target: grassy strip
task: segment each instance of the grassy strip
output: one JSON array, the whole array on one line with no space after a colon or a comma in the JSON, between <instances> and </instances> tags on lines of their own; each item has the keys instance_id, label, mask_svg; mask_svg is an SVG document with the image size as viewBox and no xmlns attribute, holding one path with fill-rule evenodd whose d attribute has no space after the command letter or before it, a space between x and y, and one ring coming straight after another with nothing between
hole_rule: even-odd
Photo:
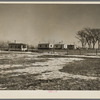
<instances>
[{"instance_id":1,"label":"grassy strip","mask_svg":"<svg viewBox=\"0 0 100 100\"><path fill-rule=\"evenodd\" d=\"M40 59L38 60L34 59L30 59L20 58L18 59L0 59L0 65L9 64L29 64L37 62L44 62L49 60L47 59Z\"/></svg>"},{"instance_id":2,"label":"grassy strip","mask_svg":"<svg viewBox=\"0 0 100 100\"><path fill-rule=\"evenodd\" d=\"M63 55L41 55L43 56L38 56L38 58L69 58Z\"/></svg>"},{"instance_id":3,"label":"grassy strip","mask_svg":"<svg viewBox=\"0 0 100 100\"><path fill-rule=\"evenodd\" d=\"M77 75L84 75L89 76L100 77L100 59L95 58L97 59L93 58L86 58L85 60L77 61L72 62L63 67L64 68L59 71L63 72L67 73L65 72Z\"/></svg>"},{"instance_id":4,"label":"grassy strip","mask_svg":"<svg viewBox=\"0 0 100 100\"><path fill-rule=\"evenodd\" d=\"M72 79L63 80L59 79L45 80L36 80L35 77L36 76L38 75L36 74L37 75L33 74L31 75L22 75L15 77L1 78L0 80L0 84L2 84L2 88L6 88L8 90L100 90L100 80L85 80L70 78Z\"/></svg>"}]
</instances>

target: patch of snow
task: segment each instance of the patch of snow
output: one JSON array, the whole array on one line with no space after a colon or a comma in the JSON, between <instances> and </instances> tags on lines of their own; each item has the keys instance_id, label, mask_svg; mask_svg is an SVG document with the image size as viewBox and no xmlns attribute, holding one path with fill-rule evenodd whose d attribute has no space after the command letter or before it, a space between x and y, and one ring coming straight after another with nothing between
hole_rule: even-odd
<instances>
[{"instance_id":1,"label":"patch of snow","mask_svg":"<svg viewBox=\"0 0 100 100\"><path fill-rule=\"evenodd\" d=\"M47 78L47 80L49 75L53 80L53 78L55 78L59 77L60 78L64 76L66 74L62 72L59 72L59 69L62 69L66 63L67 63L71 62L75 60L75 61L78 60L76 61L80 60L84 60L80 58L55 58L57 59L53 58L48 58L51 60L44 62L38 62L31 64L33 65L29 67L24 69L17 69L13 71L16 72L26 72L32 74L41 74L42 78L43 79ZM39 76L37 76L37 79L41 77ZM48 72L46 73L42 73L44 72ZM50 72L47 71L52 71ZM45 74L49 74L47 75ZM36 66L38 67L35 67ZM52 76L51 74L52 73Z\"/></svg>"},{"instance_id":2,"label":"patch of snow","mask_svg":"<svg viewBox=\"0 0 100 100\"><path fill-rule=\"evenodd\" d=\"M90 79L97 79L97 77L91 77L80 75L75 75L67 73L65 73L57 71L51 71L53 72L43 73L43 74L36 77L36 79L42 79L46 80L47 79L60 78L64 80L71 78L78 78L87 80Z\"/></svg>"},{"instance_id":3,"label":"patch of snow","mask_svg":"<svg viewBox=\"0 0 100 100\"><path fill-rule=\"evenodd\" d=\"M13 59L15 58L20 59L20 57L23 57L23 59L31 59L35 60L34 59L38 60L43 59L45 60L48 59L48 60L44 62L40 62L30 63L29 65L17 64L12 65L8 64L0 65L0 68L3 69L15 67L19 67L19 69L9 70L4 70L6 71L1 70L0 73L2 74L17 72L19 73L18 75L20 75L20 73L25 73L34 74L42 74L37 76L36 75L36 79L49 79L60 78L65 79L73 77L72 78L88 79L96 79L96 77L91 77L80 75L75 75L67 73L62 72L58 71L63 68L66 64L70 62L83 60L85 59L80 58L76 58L74 57L87 57L96 58L100 58L100 56L93 56L77 55L65 55L68 56L73 56L74 58L42 58L38 58L38 56L47 55L58 55L58 53L30 53L32 54L28 53L24 53L20 54L14 53L16 54L9 54L1 56L0 55L0 59L6 59L4 58L9 59L7 58ZM26 66L28 66L23 69L20 69L20 67L24 66L22 67ZM18 74L14 75L16 76ZM46 73L43 73L44 72Z\"/></svg>"},{"instance_id":4,"label":"patch of snow","mask_svg":"<svg viewBox=\"0 0 100 100\"><path fill-rule=\"evenodd\" d=\"M0 69L3 69L16 67L22 67L24 65L18 64L12 64L14 65L8 64L3 64L5 65L0 65Z\"/></svg>"}]
</instances>

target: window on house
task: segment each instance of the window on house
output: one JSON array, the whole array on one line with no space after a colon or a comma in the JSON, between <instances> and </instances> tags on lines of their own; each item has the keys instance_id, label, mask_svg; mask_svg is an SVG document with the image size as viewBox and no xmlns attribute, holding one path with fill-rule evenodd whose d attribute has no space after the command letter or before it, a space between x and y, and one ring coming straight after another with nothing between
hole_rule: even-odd
<instances>
[{"instance_id":1,"label":"window on house","mask_svg":"<svg viewBox=\"0 0 100 100\"><path fill-rule=\"evenodd\" d=\"M49 46L52 47L52 45Z\"/></svg>"},{"instance_id":2,"label":"window on house","mask_svg":"<svg viewBox=\"0 0 100 100\"><path fill-rule=\"evenodd\" d=\"M47 45L44 46L47 47Z\"/></svg>"},{"instance_id":3,"label":"window on house","mask_svg":"<svg viewBox=\"0 0 100 100\"><path fill-rule=\"evenodd\" d=\"M15 45L15 48L17 48L17 45Z\"/></svg>"},{"instance_id":4,"label":"window on house","mask_svg":"<svg viewBox=\"0 0 100 100\"><path fill-rule=\"evenodd\" d=\"M14 44L13 46L12 44L12 48L15 48Z\"/></svg>"},{"instance_id":5,"label":"window on house","mask_svg":"<svg viewBox=\"0 0 100 100\"><path fill-rule=\"evenodd\" d=\"M18 44L18 48L21 48L20 44L19 46Z\"/></svg>"},{"instance_id":6,"label":"window on house","mask_svg":"<svg viewBox=\"0 0 100 100\"><path fill-rule=\"evenodd\" d=\"M10 45L10 48L12 48L12 45Z\"/></svg>"},{"instance_id":7,"label":"window on house","mask_svg":"<svg viewBox=\"0 0 100 100\"><path fill-rule=\"evenodd\" d=\"M26 45L23 45L23 48L26 48Z\"/></svg>"}]
</instances>

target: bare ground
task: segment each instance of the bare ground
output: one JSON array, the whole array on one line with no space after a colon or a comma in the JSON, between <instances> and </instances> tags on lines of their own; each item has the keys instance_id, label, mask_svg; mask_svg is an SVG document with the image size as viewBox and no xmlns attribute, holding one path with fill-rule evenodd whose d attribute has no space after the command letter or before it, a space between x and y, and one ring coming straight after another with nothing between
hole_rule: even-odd
<instances>
[{"instance_id":1,"label":"bare ground","mask_svg":"<svg viewBox=\"0 0 100 100\"><path fill-rule=\"evenodd\" d=\"M100 66L99 68L100 63L100 61L99 63L100 58L81 58L67 56L55 54L41 53L9 53L3 54L5 53L1 54L0 55L0 89L3 90L100 90L100 84L99 86L100 80L99 75L100 77L100 70L99 72Z\"/></svg>"}]
</instances>

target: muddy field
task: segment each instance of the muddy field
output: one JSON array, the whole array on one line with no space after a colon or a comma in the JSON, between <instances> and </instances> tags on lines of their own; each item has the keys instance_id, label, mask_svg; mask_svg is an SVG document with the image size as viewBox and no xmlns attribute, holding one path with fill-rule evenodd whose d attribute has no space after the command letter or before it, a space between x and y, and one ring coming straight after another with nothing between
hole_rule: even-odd
<instances>
[{"instance_id":1,"label":"muddy field","mask_svg":"<svg viewBox=\"0 0 100 100\"><path fill-rule=\"evenodd\" d=\"M99 74L100 66L99 68L100 63L100 57L98 56L83 56L85 55L77 56L73 56L55 53L43 53L25 52L0 52L0 89L3 90L100 90L100 84L99 86L100 81L100 77L99 79L100 73Z\"/></svg>"}]
</instances>

